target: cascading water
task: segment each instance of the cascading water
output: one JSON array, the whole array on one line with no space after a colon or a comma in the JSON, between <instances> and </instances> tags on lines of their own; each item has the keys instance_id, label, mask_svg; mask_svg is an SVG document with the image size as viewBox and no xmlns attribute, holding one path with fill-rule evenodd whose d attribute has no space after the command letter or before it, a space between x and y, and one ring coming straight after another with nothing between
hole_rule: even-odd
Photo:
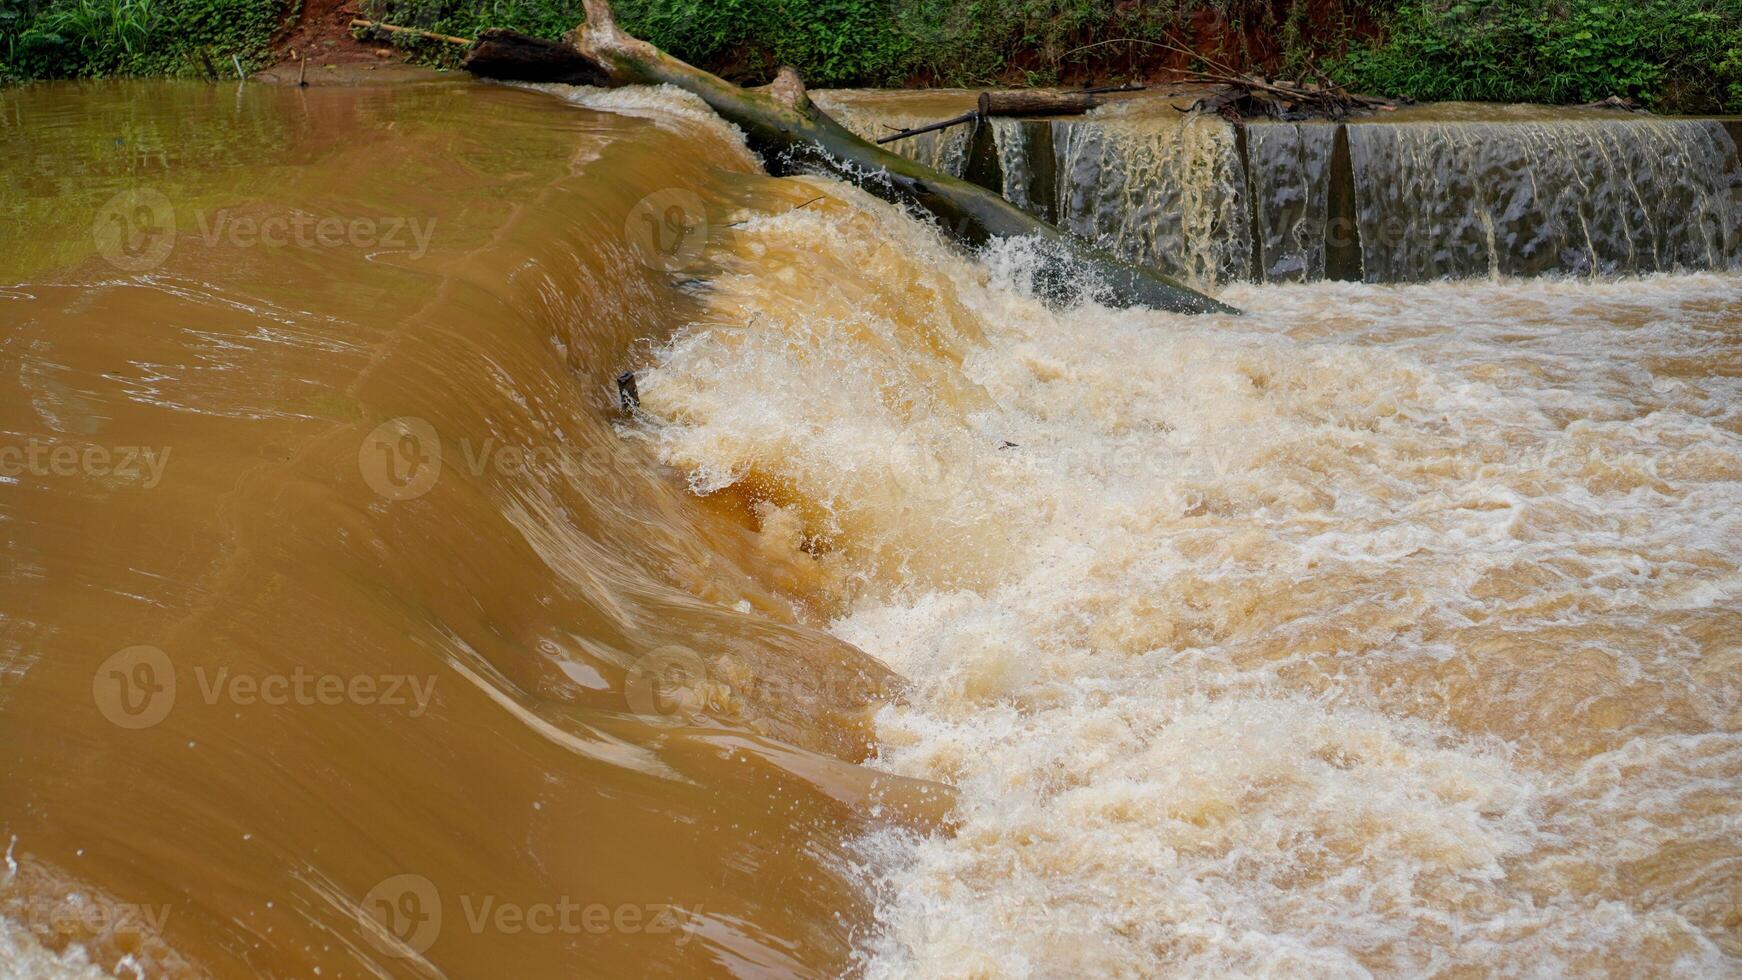
<instances>
[{"instance_id":1,"label":"cascading water","mask_svg":"<svg viewBox=\"0 0 1742 980\"><path fill-rule=\"evenodd\" d=\"M871 910L846 846L872 820L899 819L908 799L944 799L854 765L867 752L866 706L894 690L888 669L800 620L822 573L771 526L695 497L612 430L621 413L612 383L636 342L660 341L699 310L684 284L707 272L696 236L746 213L797 208L804 187L763 177L737 135L694 98L655 90L543 93L455 82L308 89L119 81L0 90L0 170L0 309L7 343L0 402L0 977L100 968L148 976L601 976L767 971L826 976L841 970ZM665 718L667 675L702 658L733 685L705 702L729 727Z\"/></svg>"},{"instance_id":2,"label":"cascading water","mask_svg":"<svg viewBox=\"0 0 1742 980\"><path fill-rule=\"evenodd\" d=\"M1260 278L1265 281L1312 281L1326 278L1327 237L1333 230L1330 212L1331 168L1337 128L1329 123L1257 123L1246 127L1247 186L1257 227L1254 258ZM1343 227L1336 231L1346 235L1351 230Z\"/></svg>"},{"instance_id":3,"label":"cascading water","mask_svg":"<svg viewBox=\"0 0 1742 980\"><path fill-rule=\"evenodd\" d=\"M1051 184L1050 175L1054 172L1050 151L1050 124L994 116L990 121L1000 178L1000 193L1012 203L1046 221L1056 223L1056 215L1053 203L1056 199L1056 185L1041 189L1035 187L1036 181L1044 180ZM1036 171L1036 154L1030 145L1030 129L1037 126L1045 127L1048 146L1044 170Z\"/></svg>"},{"instance_id":4,"label":"cascading water","mask_svg":"<svg viewBox=\"0 0 1742 980\"><path fill-rule=\"evenodd\" d=\"M1216 117L1180 114L1168 103L1137 103L1098 110L1084 117L1053 122L1052 134L1057 180L1057 225L1126 257L1206 288L1242 278L1248 273L1251 234L1249 214L1242 196L1242 176L1234 129Z\"/></svg>"},{"instance_id":5,"label":"cascading water","mask_svg":"<svg viewBox=\"0 0 1742 980\"><path fill-rule=\"evenodd\" d=\"M922 126L961 114L974 106L973 93L946 90L927 92L920 99L903 92L879 93L856 92L850 99L825 90L813 94L815 103L860 137L874 141L905 129ZM953 176L962 176L968 163L972 129L966 126L956 126L905 138L886 145L889 149Z\"/></svg>"},{"instance_id":6,"label":"cascading water","mask_svg":"<svg viewBox=\"0 0 1742 980\"><path fill-rule=\"evenodd\" d=\"M1221 117L1184 114L1168 99L1136 98L1056 121L993 119L992 150L1000 190L1010 201L1126 257L1206 287L1234 281L1312 281L1326 278L1389 282L1504 275L1604 275L1730 269L1742 263L1742 173L1730 124L1720 120L1619 117L1609 112L1485 106L1433 106L1335 124L1253 121L1238 131ZM944 107L892 116L899 98L835 92L833 98L865 133L945 118ZM975 172L967 126L944 157L954 175ZM910 150L925 159L940 158L935 142ZM1340 143L1347 165L1336 167Z\"/></svg>"},{"instance_id":7,"label":"cascading water","mask_svg":"<svg viewBox=\"0 0 1742 980\"><path fill-rule=\"evenodd\" d=\"M1708 120L1608 118L1489 118L1357 123L1348 126L1365 277L1370 282L1418 281L1444 277L1547 274L1606 275L1733 268L1742 258L1742 182L1735 145L1722 122Z\"/></svg>"}]
</instances>

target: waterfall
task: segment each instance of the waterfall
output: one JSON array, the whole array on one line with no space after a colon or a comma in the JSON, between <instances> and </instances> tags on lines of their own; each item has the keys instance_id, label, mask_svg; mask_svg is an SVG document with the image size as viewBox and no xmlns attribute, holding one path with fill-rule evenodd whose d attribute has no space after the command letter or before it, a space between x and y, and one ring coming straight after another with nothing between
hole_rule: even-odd
<instances>
[{"instance_id":1,"label":"waterfall","mask_svg":"<svg viewBox=\"0 0 1742 980\"><path fill-rule=\"evenodd\" d=\"M1364 268L1367 281L1384 282L1487 275L1601 275L1729 268L1738 262L1736 146L1720 121L1686 119L1559 119L1536 121L1372 122L1348 126Z\"/></svg>"},{"instance_id":2,"label":"waterfall","mask_svg":"<svg viewBox=\"0 0 1742 980\"><path fill-rule=\"evenodd\" d=\"M1337 127L1324 123L1260 123L1247 126L1247 173L1254 204L1256 264L1259 276L1266 281L1320 280L1326 276L1325 252L1331 183L1328 178Z\"/></svg>"},{"instance_id":3,"label":"waterfall","mask_svg":"<svg viewBox=\"0 0 1742 980\"><path fill-rule=\"evenodd\" d=\"M1057 170L1058 225L1125 257L1202 286L1212 286L1249 275L1251 226L1234 128L1217 117L1177 113L1165 102L1160 112L1120 115L1102 112L1052 123L1051 131Z\"/></svg>"},{"instance_id":4,"label":"waterfall","mask_svg":"<svg viewBox=\"0 0 1742 980\"><path fill-rule=\"evenodd\" d=\"M957 106L945 99L921 101L901 98L901 93L865 92L813 92L813 100L840 123L862 138L873 141L903 129L918 127L960 114L973 107L970 100ZM968 162L973 130L971 126L955 126L946 129L920 134L885 144L885 148L953 176L962 176Z\"/></svg>"},{"instance_id":5,"label":"waterfall","mask_svg":"<svg viewBox=\"0 0 1742 980\"><path fill-rule=\"evenodd\" d=\"M1276 282L1357 279L1378 283L1473 277L1618 274L1731 269L1742 265L1741 177L1732 122L1718 119L1668 119L1522 107L1447 105L1415 108L1345 123L1255 121L1239 128L1218 117L1179 112L1169 101L1142 98L1112 103L1083 116L1050 120L993 118L987 140L965 125L904 140L890 146L956 176L984 182L1019 207L1116 253L1207 288L1241 280ZM881 133L959 114L968 103L961 93L913 95L897 93L821 93L822 105L861 135Z\"/></svg>"},{"instance_id":6,"label":"waterfall","mask_svg":"<svg viewBox=\"0 0 1742 980\"><path fill-rule=\"evenodd\" d=\"M1010 202L1047 220L1052 220L1038 211L1036 198L1030 188L1037 174L1030 157L1031 149L1028 130L1032 124L1022 120L1007 118L993 118L991 122L1001 182L1001 193Z\"/></svg>"}]
</instances>

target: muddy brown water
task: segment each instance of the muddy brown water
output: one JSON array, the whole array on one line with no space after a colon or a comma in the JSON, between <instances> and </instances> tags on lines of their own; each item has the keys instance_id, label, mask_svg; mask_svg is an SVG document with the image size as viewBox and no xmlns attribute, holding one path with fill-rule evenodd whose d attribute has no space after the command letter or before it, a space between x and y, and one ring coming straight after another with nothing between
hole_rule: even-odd
<instances>
[{"instance_id":1,"label":"muddy brown water","mask_svg":"<svg viewBox=\"0 0 1742 980\"><path fill-rule=\"evenodd\" d=\"M18 864L0 906L55 943L95 940L98 963L131 952L149 970L339 976L416 972L427 961L450 975L481 975L510 962L524 975L704 972L711 968L834 970L866 916L866 898L833 861L878 797L898 808L913 788L852 764L867 752L863 705L891 687L885 668L796 619L788 582L764 566L757 535L725 508L704 506L613 432L616 375L635 339L665 337L693 303L624 238L630 207L663 188L772 206L793 193L753 173L741 147L624 115L579 109L538 93L456 84L310 89L145 83L39 87L5 93L5 288L4 673L0 675L0 833ZM625 678L643 657L671 647L729 659L757 675L733 731L650 723L624 703ZM442 928L428 949L382 951L358 919L372 888L405 874L434 888ZM115 929L66 907L77 892L164 918L163 930ZM576 930L496 920L489 903L528 910L574 904Z\"/></svg>"},{"instance_id":2,"label":"muddy brown water","mask_svg":"<svg viewBox=\"0 0 1742 980\"><path fill-rule=\"evenodd\" d=\"M730 129L672 92L574 93L434 81L306 89L151 82L37 86L0 92L0 310L5 310L0 385L0 974L227 976L1064 976L1576 973L1723 975L1742 957L1742 279L1725 270L1640 277L1224 286L1247 316L1193 318L1037 302L1020 246L965 258L912 218L838 182L767 178ZM615 378L633 369L641 408L626 412Z\"/></svg>"}]
</instances>

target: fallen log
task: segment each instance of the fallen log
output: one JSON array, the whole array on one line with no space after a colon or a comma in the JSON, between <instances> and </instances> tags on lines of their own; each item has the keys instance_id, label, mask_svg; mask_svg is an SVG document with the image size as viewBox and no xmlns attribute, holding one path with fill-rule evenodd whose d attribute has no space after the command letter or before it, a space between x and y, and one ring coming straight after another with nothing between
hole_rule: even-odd
<instances>
[{"instance_id":1,"label":"fallen log","mask_svg":"<svg viewBox=\"0 0 1742 980\"><path fill-rule=\"evenodd\" d=\"M999 116L1014 117L1048 115L1075 115L1084 113L1097 106L1100 102L1087 92L1050 92L1029 90L983 91L978 100L979 113L984 117Z\"/></svg>"},{"instance_id":2,"label":"fallen log","mask_svg":"<svg viewBox=\"0 0 1742 980\"><path fill-rule=\"evenodd\" d=\"M482 31L476 42L463 57L460 67L474 74L495 79L602 86L609 81L600 68L570 45L497 28Z\"/></svg>"},{"instance_id":3,"label":"fallen log","mask_svg":"<svg viewBox=\"0 0 1742 980\"><path fill-rule=\"evenodd\" d=\"M610 84L669 84L697 95L722 117L740 127L774 173L823 172L854 183L889 201L916 206L934 216L948 233L966 245L981 245L993 239L1035 238L1041 243L1037 287L1049 297L1064 298L1080 283L1098 286L1097 295L1118 306L1142 306L1187 313L1239 311L1152 270L1139 267L1072 237L1020 210L997 194L888 151L858 137L812 103L795 71L784 68L770 85L744 89L672 57L619 29L608 0L584 0L586 20L571 37L575 49L603 72Z\"/></svg>"}]
</instances>

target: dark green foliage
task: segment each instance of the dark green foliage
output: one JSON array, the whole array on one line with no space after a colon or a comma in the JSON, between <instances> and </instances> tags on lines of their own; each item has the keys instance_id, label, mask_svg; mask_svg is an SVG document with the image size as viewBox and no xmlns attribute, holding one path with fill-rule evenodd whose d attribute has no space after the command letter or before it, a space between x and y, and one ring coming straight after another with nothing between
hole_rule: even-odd
<instances>
[{"instance_id":1,"label":"dark green foliage","mask_svg":"<svg viewBox=\"0 0 1742 980\"><path fill-rule=\"evenodd\" d=\"M897 4L889 0L687 0L619 0L614 6L625 28L685 61L758 77L768 76L781 64L794 64L813 85L894 80L905 69L910 41L891 27ZM486 27L504 27L547 38L558 38L583 20L580 0L493 0L483 3L430 0L370 0L368 7L380 20L461 36L474 36ZM451 52L430 51L431 57L451 56Z\"/></svg>"},{"instance_id":2,"label":"dark green foliage","mask_svg":"<svg viewBox=\"0 0 1742 980\"><path fill-rule=\"evenodd\" d=\"M221 74L233 72L231 56L239 58L247 69L264 63L266 45L288 11L278 0L0 0L0 73L9 78L92 77L110 75L185 75L203 72L202 50Z\"/></svg>"},{"instance_id":3,"label":"dark green foliage","mask_svg":"<svg viewBox=\"0 0 1742 980\"><path fill-rule=\"evenodd\" d=\"M1621 95L1664 111L1742 111L1742 0L616 0L625 28L685 60L745 83L765 82L781 64L791 64L811 85L1042 84L1088 79L1106 82L1154 75L1156 66L1186 64L1188 59L1164 47L1183 43L1247 70L1295 76L1323 64L1339 79L1367 92L1416 98L1577 103ZM0 78L198 72L202 48L222 73L234 52L253 68L287 9L277 0L0 0ZM580 0L364 0L365 17L470 38L486 27L504 27L547 38L558 38L583 20ZM387 39L428 60L456 61L457 49L397 35Z\"/></svg>"},{"instance_id":4,"label":"dark green foliage","mask_svg":"<svg viewBox=\"0 0 1742 980\"><path fill-rule=\"evenodd\" d=\"M1396 9L1380 45L1357 48L1334 67L1337 75L1354 86L1377 93L1407 95L1417 99L1581 103L1622 95L1663 111L1742 111L1742 0L1410 0Z\"/></svg>"},{"instance_id":5,"label":"dark green foliage","mask_svg":"<svg viewBox=\"0 0 1742 980\"><path fill-rule=\"evenodd\" d=\"M1273 24L1273 10L1302 0L897 0L616 0L614 6L625 29L678 57L742 82L766 81L780 65L792 65L812 85L881 85L917 81L935 84L1053 83L1071 70L1117 62L1131 67L1155 58L1143 43L1166 40L1186 30L1189 16L1204 14L1228 23ZM502 26L554 39L581 21L580 0L497 0L488 4L463 0L367 0L376 19L468 37L487 27Z\"/></svg>"},{"instance_id":6,"label":"dark green foliage","mask_svg":"<svg viewBox=\"0 0 1742 980\"><path fill-rule=\"evenodd\" d=\"M949 84L1051 84L1067 77L1111 81L1153 73L1153 66L1186 61L1161 45L1209 43L1218 58L1244 69L1299 75L1323 63L1339 78L1369 92L1418 98L1567 103L1624 95L1665 111L1742 110L1742 0L1083 0L617 0L620 19L629 30L677 56L742 82L764 81L782 64L791 64L813 85ZM369 0L376 15L385 20L468 37L487 26L501 26L557 38L581 20L580 0Z\"/></svg>"}]
</instances>

